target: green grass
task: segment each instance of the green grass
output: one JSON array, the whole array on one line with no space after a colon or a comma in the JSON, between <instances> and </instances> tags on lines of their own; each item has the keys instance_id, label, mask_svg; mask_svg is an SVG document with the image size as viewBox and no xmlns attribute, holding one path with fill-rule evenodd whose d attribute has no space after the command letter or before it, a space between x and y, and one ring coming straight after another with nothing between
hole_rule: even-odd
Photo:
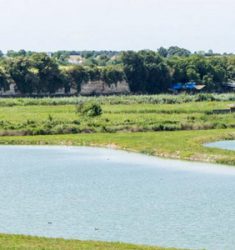
<instances>
[{"instance_id":1,"label":"green grass","mask_svg":"<svg viewBox=\"0 0 235 250\"><path fill-rule=\"evenodd\" d=\"M95 101L101 104L111 104L109 105L126 104L130 105L137 104L169 104L197 102L206 101L235 101L235 93L219 94L209 94L203 93L205 94L199 94L191 95L187 94L173 95L168 94L152 95L144 95L122 96L112 96L90 97L72 97L50 98L4 98L0 99L0 106L9 106L46 105L73 105L81 101L85 101L90 100Z\"/></svg>"},{"instance_id":2,"label":"green grass","mask_svg":"<svg viewBox=\"0 0 235 250\"><path fill-rule=\"evenodd\" d=\"M204 102L197 102L177 104L169 104L135 103L130 105L124 104L102 104L103 113L101 117L89 118L79 116L75 111L75 105L68 104L64 105L16 105L11 107L7 106L0 106L0 135L32 135L55 134L63 134L101 132L136 132L159 131L192 130L206 129L235 128L235 113L221 114L212 114L213 109L227 108L231 102L225 101L206 101Z\"/></svg>"},{"instance_id":3,"label":"green grass","mask_svg":"<svg viewBox=\"0 0 235 250\"><path fill-rule=\"evenodd\" d=\"M147 246L139 246L130 244L116 243L101 242L89 241L69 240L57 239L51 239L36 237L25 236L15 235L8 235L0 234L0 249L7 250L32 250L30 249L37 250L178 250L174 248L153 247Z\"/></svg>"}]
</instances>

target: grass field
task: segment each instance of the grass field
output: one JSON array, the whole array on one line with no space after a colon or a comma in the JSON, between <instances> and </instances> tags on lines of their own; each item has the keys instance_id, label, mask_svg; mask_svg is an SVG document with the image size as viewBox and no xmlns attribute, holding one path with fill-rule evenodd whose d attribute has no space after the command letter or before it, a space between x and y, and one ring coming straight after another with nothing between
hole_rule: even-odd
<instances>
[{"instance_id":1,"label":"grass field","mask_svg":"<svg viewBox=\"0 0 235 250\"><path fill-rule=\"evenodd\" d=\"M67 104L49 105L48 103L43 105L24 105L0 106L0 135L35 135L58 134L96 133L134 132L161 131L195 130L204 129L216 129L235 128L235 113L221 114L214 114L213 109L225 109L233 102L227 101L206 101L199 102L168 104L134 103L130 105L126 104L110 104L106 103L102 104L103 113L100 117L91 118L80 116L76 111L75 105Z\"/></svg>"},{"instance_id":2,"label":"grass field","mask_svg":"<svg viewBox=\"0 0 235 250\"><path fill-rule=\"evenodd\" d=\"M178 250L174 248L153 247L143 246L138 246L129 244L115 243L100 242L86 241L71 240L55 239L51 239L25 236L9 235L0 234L0 249L5 250L32 250L30 249L37 250Z\"/></svg>"}]
</instances>

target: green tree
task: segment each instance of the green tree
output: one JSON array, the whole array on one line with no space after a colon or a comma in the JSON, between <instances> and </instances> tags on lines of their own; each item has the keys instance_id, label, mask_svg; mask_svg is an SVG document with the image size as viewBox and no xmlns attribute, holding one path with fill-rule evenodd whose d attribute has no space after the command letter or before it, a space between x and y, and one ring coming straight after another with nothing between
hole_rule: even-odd
<instances>
[{"instance_id":1,"label":"green tree","mask_svg":"<svg viewBox=\"0 0 235 250\"><path fill-rule=\"evenodd\" d=\"M125 75L122 69L118 67L108 66L109 67L104 67L101 72L101 79L105 82L109 84L116 83L125 79Z\"/></svg>"},{"instance_id":2,"label":"green tree","mask_svg":"<svg viewBox=\"0 0 235 250\"><path fill-rule=\"evenodd\" d=\"M166 48L162 47L161 46L158 50L159 55L163 57L167 57L168 55L168 50Z\"/></svg>"},{"instance_id":3,"label":"green tree","mask_svg":"<svg viewBox=\"0 0 235 250\"><path fill-rule=\"evenodd\" d=\"M131 91L136 93L157 93L165 91L169 88L171 82L171 78L170 71L168 67L164 61L156 52L150 51L142 51L138 52L127 52L123 53L123 57L124 71L130 86Z\"/></svg>"},{"instance_id":4,"label":"green tree","mask_svg":"<svg viewBox=\"0 0 235 250\"><path fill-rule=\"evenodd\" d=\"M1 67L0 70L0 89L4 89L5 90L9 89L9 84L8 77L6 73Z\"/></svg>"},{"instance_id":5,"label":"green tree","mask_svg":"<svg viewBox=\"0 0 235 250\"><path fill-rule=\"evenodd\" d=\"M17 88L22 94L31 93L37 89L37 87L39 80L36 74L32 71L31 70L31 66L30 62L27 58L23 57L18 57L8 61L6 68L13 81L16 83Z\"/></svg>"},{"instance_id":6,"label":"green tree","mask_svg":"<svg viewBox=\"0 0 235 250\"><path fill-rule=\"evenodd\" d=\"M187 67L186 73L187 79L188 81L192 81L199 82L200 80L200 76L196 69L193 67L189 67L188 69Z\"/></svg>"},{"instance_id":7,"label":"green tree","mask_svg":"<svg viewBox=\"0 0 235 250\"><path fill-rule=\"evenodd\" d=\"M169 57L174 56L190 56L191 54L192 53L188 50L183 48L181 48L177 46L171 46L168 50L168 55Z\"/></svg>"},{"instance_id":8,"label":"green tree","mask_svg":"<svg viewBox=\"0 0 235 250\"><path fill-rule=\"evenodd\" d=\"M36 53L38 54L33 54L30 59L31 59L32 66L34 67L37 72L37 74L39 81L39 88L36 90L39 92L44 92L55 93L59 88L64 87L63 74L62 76L61 72L58 67L58 64L46 54L44 53Z\"/></svg>"},{"instance_id":9,"label":"green tree","mask_svg":"<svg viewBox=\"0 0 235 250\"><path fill-rule=\"evenodd\" d=\"M70 88L72 87L76 89L79 93L81 89L81 84L84 83L88 82L90 77L89 76L89 72L83 66L75 65L73 67L69 67L65 72L67 77L67 81Z\"/></svg>"},{"instance_id":10,"label":"green tree","mask_svg":"<svg viewBox=\"0 0 235 250\"><path fill-rule=\"evenodd\" d=\"M142 56L138 53L131 51L127 51L129 52L123 52L122 56L122 60L124 65L124 71L126 75L130 88L131 91L135 93L142 92L146 91L145 90L145 86L146 74L143 60Z\"/></svg>"}]
</instances>

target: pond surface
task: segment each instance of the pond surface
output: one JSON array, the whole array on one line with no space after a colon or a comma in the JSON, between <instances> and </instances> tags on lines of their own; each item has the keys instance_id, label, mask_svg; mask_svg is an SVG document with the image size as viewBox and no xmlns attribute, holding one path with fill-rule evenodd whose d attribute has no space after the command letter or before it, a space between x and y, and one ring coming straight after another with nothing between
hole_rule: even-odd
<instances>
[{"instance_id":1,"label":"pond surface","mask_svg":"<svg viewBox=\"0 0 235 250\"><path fill-rule=\"evenodd\" d=\"M128 242L154 245L171 246L194 249L223 250L230 250L235 248L235 169L205 164L161 159L137 154L111 150L107 149L66 147L12 146L0 146L0 232L7 233L36 235L41 236Z\"/></svg>"},{"instance_id":2,"label":"pond surface","mask_svg":"<svg viewBox=\"0 0 235 250\"><path fill-rule=\"evenodd\" d=\"M204 144L208 147L218 148L222 149L231 150L235 150L235 140L227 140L225 141L220 141Z\"/></svg>"}]
</instances>

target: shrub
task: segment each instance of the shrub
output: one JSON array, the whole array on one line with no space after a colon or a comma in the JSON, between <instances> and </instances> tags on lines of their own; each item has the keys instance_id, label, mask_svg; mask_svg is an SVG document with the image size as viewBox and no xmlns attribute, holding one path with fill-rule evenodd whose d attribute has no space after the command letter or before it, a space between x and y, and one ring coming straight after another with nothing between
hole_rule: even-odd
<instances>
[{"instance_id":1,"label":"shrub","mask_svg":"<svg viewBox=\"0 0 235 250\"><path fill-rule=\"evenodd\" d=\"M91 102L85 102L78 104L76 108L77 112L81 114L82 115L91 117L100 116L102 113L102 109L100 105L100 104L95 103Z\"/></svg>"}]
</instances>

